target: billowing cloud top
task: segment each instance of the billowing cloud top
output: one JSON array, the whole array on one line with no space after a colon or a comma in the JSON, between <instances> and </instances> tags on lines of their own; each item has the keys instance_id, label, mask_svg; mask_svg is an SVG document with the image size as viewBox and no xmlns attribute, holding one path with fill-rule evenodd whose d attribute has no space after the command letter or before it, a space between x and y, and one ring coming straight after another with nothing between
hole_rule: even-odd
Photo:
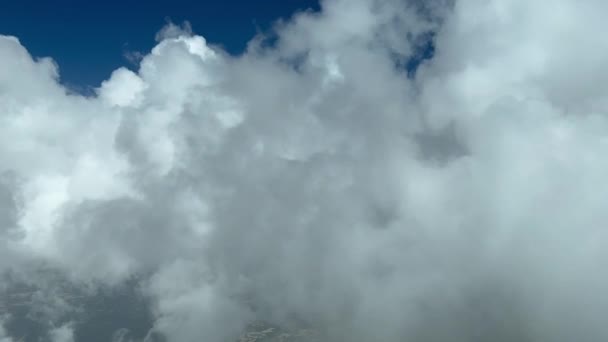
<instances>
[{"instance_id":1,"label":"billowing cloud top","mask_svg":"<svg viewBox=\"0 0 608 342\"><path fill-rule=\"evenodd\" d=\"M141 60L138 72L118 68L89 98L70 92L59 83L59 70L51 58L33 59L16 37L0 36L0 295L0 342L16 340L13 306L19 288L33 291L30 316L44 323L42 336L53 341L77 341L82 308L67 295L85 297L131 285L148 302L152 319L144 340L234 342L246 324L255 318L284 326L298 324L312 327L332 341L608 341L607 313L608 189L604 189L608 166L608 41L600 36L607 28L608 2L603 0L505 1L460 0L452 1L326 0L320 13L302 13L276 26L273 37L256 37L242 56L234 57L206 44L205 38L172 24L157 34L158 45ZM422 63L414 73L402 66L417 55L427 39L433 39L435 57ZM111 332L115 341L128 341L125 329Z\"/></svg>"}]
</instances>

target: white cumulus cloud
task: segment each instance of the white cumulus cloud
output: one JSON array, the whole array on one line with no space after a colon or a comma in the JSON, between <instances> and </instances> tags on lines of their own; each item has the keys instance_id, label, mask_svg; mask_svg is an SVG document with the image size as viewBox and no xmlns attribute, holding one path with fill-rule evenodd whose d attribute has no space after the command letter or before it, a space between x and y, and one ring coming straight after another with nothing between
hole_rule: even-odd
<instances>
[{"instance_id":1,"label":"white cumulus cloud","mask_svg":"<svg viewBox=\"0 0 608 342\"><path fill-rule=\"evenodd\" d=\"M320 13L304 12L276 25L270 37L256 36L241 56L231 56L192 32L192 27L169 24L157 34L158 45L142 58L136 71L119 68L89 97L73 94L59 83L60 70L50 58L33 58L15 37L0 36L0 292L17 284L39 288L39 295L57 293L57 278L75 293L89 294L132 284L150 302L152 321L147 341L163 335L170 341L234 341L247 323L256 318L285 326L300 324L314 327L330 341L607 341L608 329L603 321L608 308L606 264L608 257L608 192L605 188L608 144L608 42L600 36L607 29L605 1L458 0L454 1L325 0ZM71 300L48 300L39 316L51 326L46 336L55 341L75 341L78 322L65 323ZM433 38L434 54L413 73L402 66L419 52L423 40ZM126 341L130 327L123 326L113 338ZM13 306L8 294L0 310ZM9 340L7 329L0 331L0 339Z\"/></svg>"}]
</instances>

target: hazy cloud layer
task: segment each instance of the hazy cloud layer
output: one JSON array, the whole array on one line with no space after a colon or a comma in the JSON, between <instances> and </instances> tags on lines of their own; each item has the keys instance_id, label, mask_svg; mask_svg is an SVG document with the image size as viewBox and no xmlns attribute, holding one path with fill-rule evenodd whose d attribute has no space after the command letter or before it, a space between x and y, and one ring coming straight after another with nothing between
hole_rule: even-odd
<instances>
[{"instance_id":1,"label":"hazy cloud layer","mask_svg":"<svg viewBox=\"0 0 608 342\"><path fill-rule=\"evenodd\" d=\"M333 341L607 341L608 285L608 222L606 178L608 171L608 40L600 37L607 29L608 2L601 0L508 1L464 0L453 1L326 0L320 13L301 13L277 25L274 32L253 39L244 55L235 57L209 45L188 25L169 24L157 34L158 45L140 61L138 72L116 69L91 98L71 93L59 83L60 72L51 58L34 59L15 37L0 36L0 295L0 342L12 341L7 323L20 298L15 288L28 289L36 310L26 316L39 323L46 339L59 342L78 340L71 314L89 311L77 299L131 284L150 303L153 322L147 340L232 342L251 319L313 326ZM436 53L413 74L404 67L432 37ZM130 341L128 326L110 333L114 341Z\"/></svg>"}]
</instances>

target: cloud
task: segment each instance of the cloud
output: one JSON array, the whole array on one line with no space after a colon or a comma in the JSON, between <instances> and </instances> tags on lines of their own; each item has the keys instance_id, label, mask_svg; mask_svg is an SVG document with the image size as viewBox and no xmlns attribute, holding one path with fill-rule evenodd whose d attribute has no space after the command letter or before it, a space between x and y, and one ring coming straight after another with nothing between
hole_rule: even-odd
<instances>
[{"instance_id":1,"label":"cloud","mask_svg":"<svg viewBox=\"0 0 608 342\"><path fill-rule=\"evenodd\" d=\"M5 321L7 318L6 316L2 316L0 319L0 342L12 342L13 340L9 335L8 337L4 327Z\"/></svg>"},{"instance_id":2,"label":"cloud","mask_svg":"<svg viewBox=\"0 0 608 342\"><path fill-rule=\"evenodd\" d=\"M167 18L167 24L156 34L155 38L157 42L161 42L162 40L174 38L178 38L181 36L191 36L193 33L191 25L188 21L184 21L182 25L176 25Z\"/></svg>"},{"instance_id":3,"label":"cloud","mask_svg":"<svg viewBox=\"0 0 608 342\"><path fill-rule=\"evenodd\" d=\"M58 68L50 58L34 59L15 37L0 37L0 254L0 290L23 284L39 289L37 298L46 304L40 318L60 327L46 334L64 342L78 336L79 324L65 325L68 314L78 312L77 300L41 300L63 288L93 298L99 289L119 289L126 284L149 302L152 319L147 341L163 336L171 341L233 341L253 318L284 326L311 326L332 341L490 341L600 341L608 338L603 318L608 306L604 260L608 258L604 185L608 129L604 63L608 48L596 34L606 27L602 15L608 9L603 1L560 0L551 2L458 0L425 3L384 0L326 0L320 13L300 13L274 27L275 42L262 35L252 40L243 56L232 56L208 44L189 27L169 24L157 35L158 45L140 61L138 72L118 68L90 97L70 93L58 83ZM417 45L430 38L435 49L433 58L422 62L413 78L401 62L418 56ZM107 335L123 341L132 327L119 326Z\"/></svg>"},{"instance_id":4,"label":"cloud","mask_svg":"<svg viewBox=\"0 0 608 342\"><path fill-rule=\"evenodd\" d=\"M127 106L136 107L142 103L141 95L145 89L146 86L144 82L134 73L125 68L120 68L113 72L111 78L108 80L103 82L99 90L99 97L107 102L110 106L120 106L125 107Z\"/></svg>"},{"instance_id":5,"label":"cloud","mask_svg":"<svg viewBox=\"0 0 608 342\"><path fill-rule=\"evenodd\" d=\"M54 342L73 342L74 340L74 335L73 330L70 324L66 324L54 329L50 331L51 340Z\"/></svg>"}]
</instances>

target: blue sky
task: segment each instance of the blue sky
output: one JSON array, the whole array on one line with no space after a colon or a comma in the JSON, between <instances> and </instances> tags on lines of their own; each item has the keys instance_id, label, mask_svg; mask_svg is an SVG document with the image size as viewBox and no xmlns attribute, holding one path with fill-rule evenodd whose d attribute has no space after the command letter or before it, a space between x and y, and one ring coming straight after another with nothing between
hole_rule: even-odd
<instances>
[{"instance_id":1,"label":"blue sky","mask_svg":"<svg viewBox=\"0 0 608 342\"><path fill-rule=\"evenodd\" d=\"M155 34L169 19L178 24L186 20L190 22L195 33L202 35L210 42L224 46L230 53L239 54L258 28L266 29L277 19L291 16L297 10L311 9L318 10L318 0L234 0L212 1L178 0L145 2L133 0L82 1L74 0L40 1L30 0L0 0L0 34L16 35L34 56L51 56L59 65L62 82L77 88L95 87L117 67L130 64L124 56L127 51L147 52L154 44Z\"/></svg>"}]
</instances>

